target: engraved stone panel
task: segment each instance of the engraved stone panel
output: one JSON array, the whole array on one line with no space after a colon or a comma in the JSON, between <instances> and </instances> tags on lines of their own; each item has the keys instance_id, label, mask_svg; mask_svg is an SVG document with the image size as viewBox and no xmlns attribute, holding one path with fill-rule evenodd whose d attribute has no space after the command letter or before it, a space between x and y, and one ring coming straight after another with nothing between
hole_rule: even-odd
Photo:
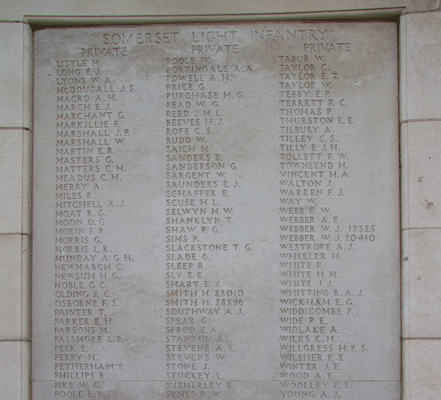
<instances>
[{"instance_id":1,"label":"engraved stone panel","mask_svg":"<svg viewBox=\"0 0 441 400\"><path fill-rule=\"evenodd\" d=\"M399 236L396 29L395 23L367 23L278 23L163 25L42 30L35 34L35 90L33 312L33 400L70 398L119 400L206 399L400 399Z\"/></svg>"}]
</instances>

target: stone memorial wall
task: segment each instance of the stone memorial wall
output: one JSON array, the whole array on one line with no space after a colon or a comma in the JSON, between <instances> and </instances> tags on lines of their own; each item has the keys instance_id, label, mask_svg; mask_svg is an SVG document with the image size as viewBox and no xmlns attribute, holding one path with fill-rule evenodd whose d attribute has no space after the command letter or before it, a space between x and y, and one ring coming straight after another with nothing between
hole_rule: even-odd
<instances>
[{"instance_id":1,"label":"stone memorial wall","mask_svg":"<svg viewBox=\"0 0 441 400\"><path fill-rule=\"evenodd\" d=\"M400 399L400 315L397 31L395 23L369 22L363 23L270 23L161 25L41 30L35 33L35 103L33 293L33 400L82 399L134 400L149 399L358 399L395 400Z\"/></svg>"}]
</instances>

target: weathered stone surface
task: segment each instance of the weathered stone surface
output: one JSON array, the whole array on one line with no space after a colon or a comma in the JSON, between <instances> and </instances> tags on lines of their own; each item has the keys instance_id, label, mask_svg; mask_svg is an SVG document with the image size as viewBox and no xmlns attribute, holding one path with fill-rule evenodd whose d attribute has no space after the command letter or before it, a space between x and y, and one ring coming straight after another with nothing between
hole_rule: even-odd
<instances>
[{"instance_id":1,"label":"weathered stone surface","mask_svg":"<svg viewBox=\"0 0 441 400\"><path fill-rule=\"evenodd\" d=\"M403 392L405 393L404 400L429 400L437 397L441 389L439 378L441 371L437 361L441 354L441 342L438 340L405 340L403 343L403 377L404 385Z\"/></svg>"},{"instance_id":2,"label":"weathered stone surface","mask_svg":"<svg viewBox=\"0 0 441 400\"><path fill-rule=\"evenodd\" d=\"M30 284L23 285L25 277L29 283L29 274L25 273L31 269L29 264L22 266L23 258L24 244L26 247L26 253L29 254L28 240L26 236L18 235L0 235L0 272L8 279L3 279L0 285L0 317L3 322L0 328L0 340L8 340L25 338L30 340L29 327L29 314Z\"/></svg>"},{"instance_id":3,"label":"weathered stone surface","mask_svg":"<svg viewBox=\"0 0 441 400\"><path fill-rule=\"evenodd\" d=\"M215 398L355 398L398 399L400 378L398 153L397 116L396 25L389 23L261 23L236 25L157 25L122 28L55 29L36 32L36 75L34 228L33 375L35 400L73 396L116 399Z\"/></svg>"},{"instance_id":4,"label":"weathered stone surface","mask_svg":"<svg viewBox=\"0 0 441 400\"><path fill-rule=\"evenodd\" d=\"M403 208L402 219L402 228L433 228L441 226L441 205L438 201L441 195L441 190L438 184L438 170L441 166L441 161L439 156L441 149L441 123L437 121L404 123L401 130L402 182L402 204Z\"/></svg>"},{"instance_id":5,"label":"weathered stone surface","mask_svg":"<svg viewBox=\"0 0 441 400\"><path fill-rule=\"evenodd\" d=\"M5 399L18 400L30 398L30 384L30 342L2 342L0 344L0 358L2 361L0 369L0 396Z\"/></svg>"},{"instance_id":6,"label":"weathered stone surface","mask_svg":"<svg viewBox=\"0 0 441 400\"><path fill-rule=\"evenodd\" d=\"M30 233L30 215L31 211L30 198L30 170L29 166L31 162L30 157L30 144L31 140L29 131L18 129L0 129L0 157L3 162L0 167L0 181L2 189L0 193L0 233L5 234Z\"/></svg>"},{"instance_id":7,"label":"weathered stone surface","mask_svg":"<svg viewBox=\"0 0 441 400\"><path fill-rule=\"evenodd\" d=\"M324 0L292 1L280 0L269 3L261 0L253 0L245 2L236 2L232 0L221 2L210 1L204 2L193 0L182 1L172 0L166 2L155 0L144 2L129 0L122 2L115 0L87 2L79 3L73 0L66 0L62 3L54 1L48 1L37 3L31 0L4 0L3 19L8 20L21 20L25 16L32 22L43 19L49 22L60 21L64 16L71 21L74 19L81 22L101 20L113 21L113 23L129 22L125 17L132 16L132 23L153 18L160 20L166 17L182 18L186 17L193 20L199 16L212 18L228 16L228 18L234 18L235 13L239 18L254 17L274 17L274 13L283 14L305 13L317 12L320 16L334 11L338 17L349 13L367 16L375 12L381 16L401 13L403 9L409 12L435 10L439 7L439 0Z\"/></svg>"},{"instance_id":8,"label":"weathered stone surface","mask_svg":"<svg viewBox=\"0 0 441 400\"><path fill-rule=\"evenodd\" d=\"M409 14L402 17L400 26L401 38L400 66L401 70L400 78L401 110L400 116L401 120L416 120L439 119L441 114L438 94L441 89L441 81L435 71L440 62L441 56L440 28L441 12L423 14Z\"/></svg>"},{"instance_id":9,"label":"weathered stone surface","mask_svg":"<svg viewBox=\"0 0 441 400\"><path fill-rule=\"evenodd\" d=\"M0 127L20 127L31 128L31 112L32 108L30 103L32 90L31 81L31 68L29 48L32 42L32 34L29 26L19 23L0 23L0 37L7 38L0 43L0 87L2 94L0 101Z\"/></svg>"},{"instance_id":10,"label":"weathered stone surface","mask_svg":"<svg viewBox=\"0 0 441 400\"><path fill-rule=\"evenodd\" d=\"M440 315L439 305L441 298L436 289L440 286L441 278L438 266L440 257L439 253L441 237L438 229L417 229L404 232L403 239L403 316L403 337L420 338L438 338L441 330Z\"/></svg>"}]
</instances>

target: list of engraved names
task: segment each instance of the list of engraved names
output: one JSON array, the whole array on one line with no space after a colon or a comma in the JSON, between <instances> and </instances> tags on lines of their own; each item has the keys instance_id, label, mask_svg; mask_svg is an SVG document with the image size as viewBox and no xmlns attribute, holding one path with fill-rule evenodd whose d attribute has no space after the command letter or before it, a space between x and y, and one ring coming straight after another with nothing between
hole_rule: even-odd
<instances>
[{"instance_id":1,"label":"list of engraved names","mask_svg":"<svg viewBox=\"0 0 441 400\"><path fill-rule=\"evenodd\" d=\"M396 71L396 26L391 23L248 23L233 25L162 25L42 30L36 33L34 189L33 363L34 399L340 399L399 399L399 267Z\"/></svg>"}]
</instances>

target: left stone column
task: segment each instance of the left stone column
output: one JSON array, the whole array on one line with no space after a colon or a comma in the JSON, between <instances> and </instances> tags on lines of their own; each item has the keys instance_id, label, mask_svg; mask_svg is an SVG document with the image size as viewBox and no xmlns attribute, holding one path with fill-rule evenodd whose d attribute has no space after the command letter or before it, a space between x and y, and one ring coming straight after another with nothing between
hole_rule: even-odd
<instances>
[{"instance_id":1,"label":"left stone column","mask_svg":"<svg viewBox=\"0 0 441 400\"><path fill-rule=\"evenodd\" d=\"M0 398L11 400L24 400L30 398L30 295L31 187L32 105L31 101L32 89L32 33L29 26L20 22L1 22L0 27L0 78L0 162L0 339Z\"/></svg>"}]
</instances>

